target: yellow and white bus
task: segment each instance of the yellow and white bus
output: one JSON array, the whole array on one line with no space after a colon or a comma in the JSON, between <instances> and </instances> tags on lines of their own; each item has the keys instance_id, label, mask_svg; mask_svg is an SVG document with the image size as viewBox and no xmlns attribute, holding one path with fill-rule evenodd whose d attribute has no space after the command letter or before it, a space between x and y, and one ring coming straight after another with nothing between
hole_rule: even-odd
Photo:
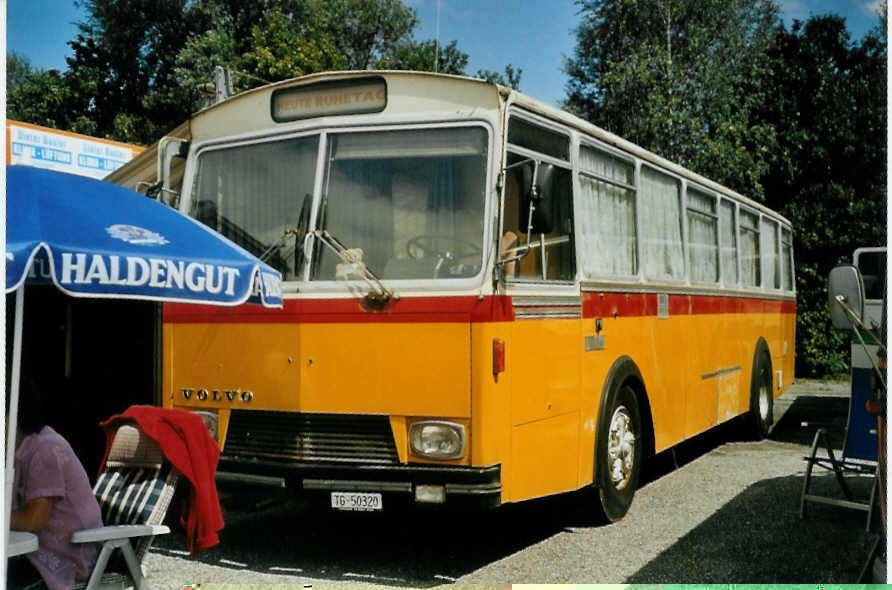
<instances>
[{"instance_id":1,"label":"yellow and white bus","mask_svg":"<svg viewBox=\"0 0 892 590\"><path fill-rule=\"evenodd\" d=\"M772 420L773 401L793 381L795 298L791 224L780 214L563 111L502 86L467 78L426 73L365 71L316 74L259 88L208 107L110 178L125 185L155 183L163 198L276 266L284 274L284 309L163 306L162 404L202 412L221 445L220 472L322 494L334 509L383 509L405 504L504 504L585 488L611 521L621 518L631 505L644 459L732 418L748 414L754 436L764 436Z\"/></svg>"}]
</instances>

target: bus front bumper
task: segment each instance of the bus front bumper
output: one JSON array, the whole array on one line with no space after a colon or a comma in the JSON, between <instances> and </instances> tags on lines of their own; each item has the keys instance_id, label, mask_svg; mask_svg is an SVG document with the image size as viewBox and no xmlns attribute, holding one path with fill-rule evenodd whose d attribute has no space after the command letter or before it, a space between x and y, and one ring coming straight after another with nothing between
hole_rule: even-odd
<instances>
[{"instance_id":1,"label":"bus front bumper","mask_svg":"<svg viewBox=\"0 0 892 590\"><path fill-rule=\"evenodd\" d=\"M270 485L294 489L306 494L330 496L333 492L350 493L378 493L383 496L386 506L443 506L476 509L489 509L501 505L501 476L500 465L480 467L417 465L384 465L294 462L284 462L227 456L220 457L217 474L217 480Z\"/></svg>"}]
</instances>

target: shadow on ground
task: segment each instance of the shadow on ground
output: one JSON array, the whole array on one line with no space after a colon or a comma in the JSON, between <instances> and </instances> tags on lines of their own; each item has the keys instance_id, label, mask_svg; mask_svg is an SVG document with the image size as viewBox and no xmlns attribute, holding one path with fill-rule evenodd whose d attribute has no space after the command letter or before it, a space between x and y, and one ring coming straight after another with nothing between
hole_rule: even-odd
<instances>
[{"instance_id":1,"label":"shadow on ground","mask_svg":"<svg viewBox=\"0 0 892 590\"><path fill-rule=\"evenodd\" d=\"M396 586L427 587L447 583L547 539L569 527L602 525L586 511L584 493L505 506L491 513L445 514L434 511L413 511L402 513L339 513L311 507L285 495L237 488L221 489L226 525L219 545L198 557L201 562L251 573L289 574L318 580L374 583ZM632 576L627 582L713 582L710 571L733 572L731 580L764 582L853 582L874 537L864 531L863 514L816 506L810 519L800 521L797 506L802 478L790 476L762 481L751 487ZM795 400L771 434L773 440L809 446L817 426L844 431L847 408L846 398L801 396ZM694 438L653 459L644 471L641 485L646 485L725 443L749 439L750 428L746 420L735 420ZM158 538L152 552L180 557L186 544L181 532Z\"/></svg>"},{"instance_id":2,"label":"shadow on ground","mask_svg":"<svg viewBox=\"0 0 892 590\"><path fill-rule=\"evenodd\" d=\"M831 444L836 448L842 448L848 415L849 398L845 397L799 395L777 423L770 437L774 440L811 446L815 432L819 428L825 428L829 434Z\"/></svg>"},{"instance_id":3,"label":"shadow on ground","mask_svg":"<svg viewBox=\"0 0 892 590\"><path fill-rule=\"evenodd\" d=\"M295 575L320 580L344 582L367 582L397 586L427 587L451 582L466 574L552 536L563 529L560 504L554 499L535 501L485 514L447 514L425 511L398 513L340 513L315 509L296 501L282 498L259 508L252 506L254 499L244 496L237 499L230 497L224 502L225 529L221 532L219 545L201 554L197 559L203 563L245 571L248 580L251 573ZM177 532L157 539L151 551L164 555L181 557L186 544L184 534Z\"/></svg>"},{"instance_id":4,"label":"shadow on ground","mask_svg":"<svg viewBox=\"0 0 892 590\"><path fill-rule=\"evenodd\" d=\"M799 502L803 481L802 476L788 476L764 480L750 487L628 579L627 583L719 583L731 579L744 583L849 583L857 581L861 569L881 526L876 516L871 533L866 531L865 513L835 507L809 504L806 519L799 518ZM775 441L803 445L803 456L807 455L817 428L826 428L833 448L842 448L850 400L846 397L800 395L792 403L774 427L769 438ZM746 421L738 421L694 439L676 450L679 466L728 441L747 438ZM812 492L843 499L840 489L831 473L816 472ZM847 479L858 498L867 499L873 479L867 477ZM652 480L664 473L651 473ZM715 577L715 572L722 572L721 579Z\"/></svg>"},{"instance_id":5,"label":"shadow on ground","mask_svg":"<svg viewBox=\"0 0 892 590\"><path fill-rule=\"evenodd\" d=\"M629 578L627 583L718 583L729 580L745 583L851 583L856 581L877 534L876 521L872 533L866 532L864 513L826 506L811 506L806 519L799 519L799 498L803 479L797 475L765 480L751 486ZM832 476L817 477L816 487L840 495ZM861 477L853 486L862 495L869 493L870 480Z\"/></svg>"}]
</instances>

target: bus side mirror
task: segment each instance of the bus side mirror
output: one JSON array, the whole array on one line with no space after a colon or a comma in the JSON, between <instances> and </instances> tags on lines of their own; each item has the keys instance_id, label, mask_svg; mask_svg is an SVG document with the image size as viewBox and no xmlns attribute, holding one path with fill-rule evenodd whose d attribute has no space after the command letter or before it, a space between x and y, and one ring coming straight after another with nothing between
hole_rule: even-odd
<instances>
[{"instance_id":1,"label":"bus side mirror","mask_svg":"<svg viewBox=\"0 0 892 590\"><path fill-rule=\"evenodd\" d=\"M160 182L160 200L176 209L179 204L180 191L185 164L191 142L178 138L166 136L158 141L158 155L156 175Z\"/></svg>"},{"instance_id":2,"label":"bus side mirror","mask_svg":"<svg viewBox=\"0 0 892 590\"><path fill-rule=\"evenodd\" d=\"M863 316L864 292L863 280L860 273L856 267L849 265L843 265L833 269L829 275L828 288L828 301L830 308L832 327L839 329L854 329Z\"/></svg>"},{"instance_id":3,"label":"bus side mirror","mask_svg":"<svg viewBox=\"0 0 892 590\"><path fill-rule=\"evenodd\" d=\"M554 223L553 214L553 201L554 195L553 182L555 169L553 165L530 161L522 167L520 171L522 184L524 190L519 209L519 227L526 228L531 221L532 234L547 234L552 232ZM533 208L532 220L529 215L531 204Z\"/></svg>"}]
</instances>

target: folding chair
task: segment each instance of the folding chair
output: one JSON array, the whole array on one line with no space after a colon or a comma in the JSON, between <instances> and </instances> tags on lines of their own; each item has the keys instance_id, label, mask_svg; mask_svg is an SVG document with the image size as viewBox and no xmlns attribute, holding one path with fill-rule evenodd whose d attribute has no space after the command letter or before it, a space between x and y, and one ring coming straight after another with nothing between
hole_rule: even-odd
<instances>
[{"instance_id":1,"label":"folding chair","mask_svg":"<svg viewBox=\"0 0 892 590\"><path fill-rule=\"evenodd\" d=\"M879 482L877 476L877 419L869 414L866 407L866 402L874 398L873 388L867 383L859 383L858 379L854 379L843 448L838 457L833 451L826 428L819 428L816 432L810 455L804 458L808 464L802 490L800 504L800 517L805 518L807 502L818 503L867 512L866 530L870 531ZM844 497L815 494L812 489L812 470L816 466L833 472ZM855 474L871 476L872 481L869 498L856 497L847 481L846 474ZM826 452L826 456L817 455L822 448Z\"/></svg>"},{"instance_id":2,"label":"folding chair","mask_svg":"<svg viewBox=\"0 0 892 590\"><path fill-rule=\"evenodd\" d=\"M127 584L139 590L149 590L141 568L142 561L156 535L169 533L170 529L162 524L179 478L179 473L165 460L157 443L145 435L136 424L124 423L117 429L105 466L94 487L94 493L99 503L105 527L75 532L72 537L72 543L100 543L102 546L88 582L79 586L88 590L122 588ZM120 572L106 572L110 559L118 548L124 562Z\"/></svg>"}]
</instances>

